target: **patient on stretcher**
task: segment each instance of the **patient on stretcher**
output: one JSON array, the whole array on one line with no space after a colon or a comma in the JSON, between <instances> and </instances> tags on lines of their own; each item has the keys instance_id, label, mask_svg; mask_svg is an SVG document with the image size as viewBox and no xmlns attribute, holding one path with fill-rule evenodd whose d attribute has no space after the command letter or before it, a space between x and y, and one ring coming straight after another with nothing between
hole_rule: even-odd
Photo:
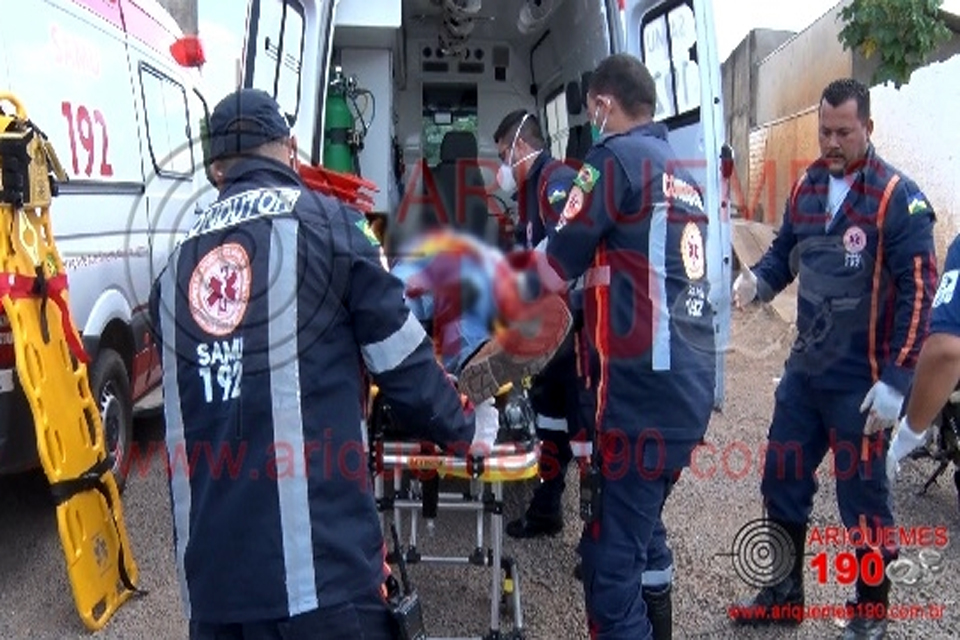
<instances>
[{"instance_id":1,"label":"patient on stretcher","mask_svg":"<svg viewBox=\"0 0 960 640\"><path fill-rule=\"evenodd\" d=\"M439 230L420 236L403 248L391 271L405 283L405 299L410 310L432 334L443 366L458 383L460 390L476 405L490 399L504 386L517 383L541 370L555 354L573 323L563 298L558 295L539 295L528 301L523 280L524 272L514 270L502 252L462 233L451 230Z\"/></svg>"}]
</instances>

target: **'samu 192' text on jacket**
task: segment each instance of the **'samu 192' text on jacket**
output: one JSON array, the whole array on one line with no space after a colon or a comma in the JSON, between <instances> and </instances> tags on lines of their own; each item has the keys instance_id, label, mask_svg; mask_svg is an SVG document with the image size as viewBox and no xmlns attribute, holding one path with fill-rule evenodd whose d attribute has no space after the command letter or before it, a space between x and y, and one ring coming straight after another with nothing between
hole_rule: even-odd
<instances>
[{"instance_id":1,"label":"'samu 192' text on jacket","mask_svg":"<svg viewBox=\"0 0 960 640\"><path fill-rule=\"evenodd\" d=\"M367 472L363 427L366 372L372 376L404 423L423 428L418 435L450 447L468 447L475 432L471 415L461 409L459 396L434 358L432 343L404 303L401 283L381 266L378 242L360 213L307 189L292 170L264 158L235 165L217 202L204 212L156 280L150 301L157 336L161 340L164 396L176 553L187 616L201 622L224 623L279 619L377 593L385 579L384 543Z\"/></svg>"}]
</instances>

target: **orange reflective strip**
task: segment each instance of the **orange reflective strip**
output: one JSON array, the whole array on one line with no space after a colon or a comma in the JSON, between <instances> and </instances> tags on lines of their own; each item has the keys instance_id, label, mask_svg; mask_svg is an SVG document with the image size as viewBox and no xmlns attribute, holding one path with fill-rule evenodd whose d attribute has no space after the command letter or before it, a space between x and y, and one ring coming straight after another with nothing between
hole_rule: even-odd
<instances>
[{"instance_id":1,"label":"orange reflective strip","mask_svg":"<svg viewBox=\"0 0 960 640\"><path fill-rule=\"evenodd\" d=\"M922 277L922 264L923 258L920 256L914 256L914 277L915 295L911 320L906 341L899 354L895 364L901 367L913 348L917 336L924 300L924 285Z\"/></svg>"},{"instance_id":2,"label":"orange reflective strip","mask_svg":"<svg viewBox=\"0 0 960 640\"><path fill-rule=\"evenodd\" d=\"M595 329L595 339L597 347L599 363L599 369L597 387L597 405L595 415L595 429L599 430L606 403L606 398L608 386L609 332L609 287L596 287L593 289L597 308L597 315ZM598 248L595 260L595 269L606 266L605 246L602 245Z\"/></svg>"},{"instance_id":3,"label":"orange reflective strip","mask_svg":"<svg viewBox=\"0 0 960 640\"><path fill-rule=\"evenodd\" d=\"M878 243L873 278L869 324L869 341L868 356L871 368L872 379L875 383L879 378L879 366L876 353L877 328L879 293L883 259L883 226L888 205L894 189L899 181L899 176L894 174L888 182L883 193L877 212Z\"/></svg>"}]
</instances>

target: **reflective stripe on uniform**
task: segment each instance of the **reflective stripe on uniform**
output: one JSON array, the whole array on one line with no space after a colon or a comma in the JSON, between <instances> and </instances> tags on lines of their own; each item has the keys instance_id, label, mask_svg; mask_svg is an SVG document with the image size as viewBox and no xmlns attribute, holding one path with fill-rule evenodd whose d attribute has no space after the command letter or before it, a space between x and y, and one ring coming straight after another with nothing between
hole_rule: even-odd
<instances>
[{"instance_id":1,"label":"reflective stripe on uniform","mask_svg":"<svg viewBox=\"0 0 960 640\"><path fill-rule=\"evenodd\" d=\"M565 432L568 430L568 425L566 419L560 418L554 418L537 414L537 428L548 431Z\"/></svg>"},{"instance_id":2,"label":"reflective stripe on uniform","mask_svg":"<svg viewBox=\"0 0 960 640\"><path fill-rule=\"evenodd\" d=\"M301 408L298 349L298 341L289 338L297 334L298 304L298 286L297 269L283 262L296 255L298 222L292 219L274 220L270 243L268 273L277 274L268 291L269 318L269 345L270 379L275 450L288 449L301 455L291 455L291 463L296 466L291 473L278 474L277 485L288 606L290 617L315 609L319 606L315 572L312 537L308 533L312 528L308 490L307 460Z\"/></svg>"},{"instance_id":3,"label":"reflective stripe on uniform","mask_svg":"<svg viewBox=\"0 0 960 640\"><path fill-rule=\"evenodd\" d=\"M412 313L407 313L406 319L402 326L392 334L379 342L361 346L361 350L366 367L373 374L383 373L395 369L418 348L426 336L425 332L421 324Z\"/></svg>"},{"instance_id":4,"label":"reflective stripe on uniform","mask_svg":"<svg viewBox=\"0 0 960 640\"><path fill-rule=\"evenodd\" d=\"M641 584L645 587L651 587L666 586L672 584L673 574L673 564L664 569L654 570L645 570L642 574Z\"/></svg>"},{"instance_id":5,"label":"reflective stripe on uniform","mask_svg":"<svg viewBox=\"0 0 960 640\"><path fill-rule=\"evenodd\" d=\"M591 441L582 441L574 440L570 442L571 451L574 457L582 458L592 456L593 444Z\"/></svg>"},{"instance_id":6,"label":"reflective stripe on uniform","mask_svg":"<svg viewBox=\"0 0 960 640\"><path fill-rule=\"evenodd\" d=\"M178 247L171 257L168 268L162 272L159 283L161 299L158 306L161 317L154 320L160 322L162 341L162 367L167 374L162 378L164 410L166 418L166 446L168 458L169 478L173 510L176 561L178 569L178 578L185 615L189 619L191 615L191 603L188 584L186 580L184 558L190 535L191 494L189 469L178 463L178 453L186 451L185 436L179 389L176 337L177 287L177 267L180 251Z\"/></svg>"},{"instance_id":7,"label":"reflective stripe on uniform","mask_svg":"<svg viewBox=\"0 0 960 640\"><path fill-rule=\"evenodd\" d=\"M653 302L653 313L657 316L653 321L655 332L652 345L652 371L669 371L671 367L670 315L666 287L666 246L668 230L668 208L666 203L661 202L653 206L649 236L649 289Z\"/></svg>"}]
</instances>

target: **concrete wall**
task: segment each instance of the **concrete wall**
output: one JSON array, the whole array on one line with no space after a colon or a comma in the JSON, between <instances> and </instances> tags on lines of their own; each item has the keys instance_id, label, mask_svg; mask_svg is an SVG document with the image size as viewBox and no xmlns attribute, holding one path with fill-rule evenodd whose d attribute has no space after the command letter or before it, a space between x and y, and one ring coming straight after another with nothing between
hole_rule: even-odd
<instances>
[{"instance_id":1,"label":"concrete wall","mask_svg":"<svg viewBox=\"0 0 960 640\"><path fill-rule=\"evenodd\" d=\"M851 1L844 0L761 62L757 70L756 114L758 123L766 123L795 114L817 103L824 87L833 80L842 77L849 77L853 72L853 54L844 50L837 37L842 24L837 18L841 9Z\"/></svg>"},{"instance_id":2,"label":"concrete wall","mask_svg":"<svg viewBox=\"0 0 960 640\"><path fill-rule=\"evenodd\" d=\"M944 62L929 65L914 72L909 83L897 90L891 85L871 88L871 105L874 122L873 141L879 154L913 179L925 194L935 209L938 219L935 229L938 257L941 263L946 254L946 248L960 230L960 128L955 126L956 109L960 102L960 54Z\"/></svg>"},{"instance_id":3,"label":"concrete wall","mask_svg":"<svg viewBox=\"0 0 960 640\"><path fill-rule=\"evenodd\" d=\"M750 136L751 129L757 125L755 102L752 97L756 94L757 72L757 65L774 50L793 36L795 32L761 29L757 29L749 33L722 65L722 93L724 104L724 113L726 141L733 148L735 161L735 176L744 189L748 184Z\"/></svg>"},{"instance_id":4,"label":"concrete wall","mask_svg":"<svg viewBox=\"0 0 960 640\"><path fill-rule=\"evenodd\" d=\"M779 226L784 202L799 171L818 155L817 126L817 104L823 87L835 78L852 76L868 84L877 65L876 59L866 60L856 52L844 51L838 37L842 24L836 17L849 0L845 0L759 63L751 95L755 117L749 133L747 178L731 196L744 217ZM891 84L871 88L872 113L875 125L873 141L880 155L917 182L939 214L935 232L938 257L943 260L947 247L960 230L960 129L952 125L960 95L960 16L946 15L956 35L931 56L931 63L913 73L910 82L898 90ZM730 110L734 119L727 126L740 136L743 127L734 120L749 113L737 91L742 91L743 81L731 81Z\"/></svg>"},{"instance_id":5,"label":"concrete wall","mask_svg":"<svg viewBox=\"0 0 960 640\"><path fill-rule=\"evenodd\" d=\"M750 134L750 168L748 176L747 191L736 198L742 201L743 217L755 221L779 226L785 203L795 182L809 164L819 156L817 130L817 108L810 107L798 114L755 128Z\"/></svg>"}]
</instances>

